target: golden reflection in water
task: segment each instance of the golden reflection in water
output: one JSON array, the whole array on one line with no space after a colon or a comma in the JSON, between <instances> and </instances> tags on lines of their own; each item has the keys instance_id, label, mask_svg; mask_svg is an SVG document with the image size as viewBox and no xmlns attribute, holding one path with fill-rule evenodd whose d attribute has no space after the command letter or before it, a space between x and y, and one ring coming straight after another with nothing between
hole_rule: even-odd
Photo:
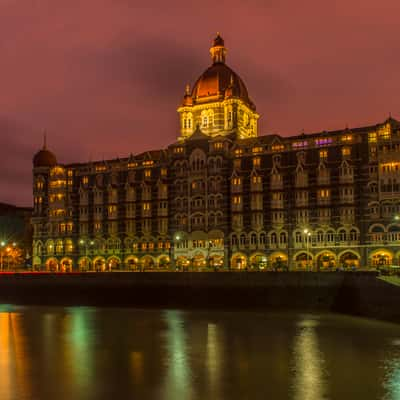
<instances>
[{"instance_id":1,"label":"golden reflection in water","mask_svg":"<svg viewBox=\"0 0 400 400\"><path fill-rule=\"evenodd\" d=\"M326 399L326 374L324 370L324 361L323 356L319 349L316 327L318 326L318 320L305 316L298 324L299 331L295 338L293 353L294 361L294 380L293 385L294 399L299 400L321 400Z\"/></svg>"},{"instance_id":2,"label":"golden reflection in water","mask_svg":"<svg viewBox=\"0 0 400 400\"><path fill-rule=\"evenodd\" d=\"M187 353L188 349L186 334L184 327L184 323L183 312L179 311L171 310L165 312L165 319L167 324L166 343L167 358L165 361L166 374L162 391L164 399L182 399L189 400L193 397L190 366L188 362L188 357Z\"/></svg>"},{"instance_id":3,"label":"golden reflection in water","mask_svg":"<svg viewBox=\"0 0 400 400\"><path fill-rule=\"evenodd\" d=\"M130 359L131 359L131 365L133 380L135 384L141 384L143 381L144 376L143 365L143 352L136 351L132 351Z\"/></svg>"},{"instance_id":4,"label":"golden reflection in water","mask_svg":"<svg viewBox=\"0 0 400 400\"><path fill-rule=\"evenodd\" d=\"M21 400L30 397L31 390L29 384L29 365L28 361L29 357L26 353L26 345L22 330L20 317L17 313L11 312L0 312L0 396L1 400L7 400L17 398Z\"/></svg>"},{"instance_id":5,"label":"golden reflection in water","mask_svg":"<svg viewBox=\"0 0 400 400\"><path fill-rule=\"evenodd\" d=\"M218 328L216 324L210 323L207 326L207 366L209 379L210 389L210 398L219 398L220 367L221 361L220 357L221 349L219 348L218 335Z\"/></svg>"}]
</instances>

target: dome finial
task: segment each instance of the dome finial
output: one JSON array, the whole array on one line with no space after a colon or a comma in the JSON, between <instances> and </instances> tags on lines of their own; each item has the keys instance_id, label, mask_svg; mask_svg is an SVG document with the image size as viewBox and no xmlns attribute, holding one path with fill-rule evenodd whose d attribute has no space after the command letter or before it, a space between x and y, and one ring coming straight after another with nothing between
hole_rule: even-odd
<instances>
[{"instance_id":1,"label":"dome finial","mask_svg":"<svg viewBox=\"0 0 400 400\"><path fill-rule=\"evenodd\" d=\"M43 150L47 150L47 134L46 130L44 130L43 135Z\"/></svg>"},{"instance_id":2,"label":"dome finial","mask_svg":"<svg viewBox=\"0 0 400 400\"><path fill-rule=\"evenodd\" d=\"M225 63L225 58L227 50L224 46L224 41L219 32L217 32L217 35L213 41L213 45L210 49L211 57L213 61L214 65L216 63Z\"/></svg>"},{"instance_id":3,"label":"dome finial","mask_svg":"<svg viewBox=\"0 0 400 400\"><path fill-rule=\"evenodd\" d=\"M188 82L185 87L185 95L190 95L190 85Z\"/></svg>"}]
</instances>

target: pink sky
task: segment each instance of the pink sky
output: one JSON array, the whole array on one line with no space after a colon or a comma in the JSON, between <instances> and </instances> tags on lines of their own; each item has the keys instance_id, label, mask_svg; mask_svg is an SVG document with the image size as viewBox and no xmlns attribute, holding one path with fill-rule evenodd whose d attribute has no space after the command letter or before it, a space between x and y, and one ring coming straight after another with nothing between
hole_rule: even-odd
<instances>
[{"instance_id":1,"label":"pink sky","mask_svg":"<svg viewBox=\"0 0 400 400\"><path fill-rule=\"evenodd\" d=\"M216 31L220 31L228 49L227 63L243 78L260 115L260 134L277 133L284 135L335 129L373 124L383 121L391 111L394 118L400 118L400 47L398 18L400 7L399 0L338 0L334 1L308 0L244 0L191 2L187 1L81 0L0 0L0 201L31 205L31 158L41 146L43 129L48 131L48 145L61 163L109 158L166 146L174 141L178 134L178 120L176 109L180 102L187 82L192 83L210 65L209 48Z\"/></svg>"}]
</instances>

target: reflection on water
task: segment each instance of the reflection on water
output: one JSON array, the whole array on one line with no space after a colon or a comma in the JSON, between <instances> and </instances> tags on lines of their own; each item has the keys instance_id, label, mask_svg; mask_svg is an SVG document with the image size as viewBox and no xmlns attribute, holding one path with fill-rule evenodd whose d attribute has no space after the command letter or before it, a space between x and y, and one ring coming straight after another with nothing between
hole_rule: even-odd
<instances>
[{"instance_id":1,"label":"reflection on water","mask_svg":"<svg viewBox=\"0 0 400 400\"><path fill-rule=\"evenodd\" d=\"M334 315L281 314L242 312L112 309L78 308L16 307L2 305L0 309L0 400L56 400L163 399L173 400L222 399L282 399L305 400L342 399L400 399L400 326L380 322Z\"/></svg>"},{"instance_id":2,"label":"reflection on water","mask_svg":"<svg viewBox=\"0 0 400 400\"><path fill-rule=\"evenodd\" d=\"M299 331L295 338L293 347L294 369L294 381L293 386L294 398L297 400L321 400L326 398L325 394L326 388L326 374L324 368L324 360L323 355L319 348L318 339L316 329L318 325L318 320L312 317L304 316L297 324Z\"/></svg>"}]
</instances>

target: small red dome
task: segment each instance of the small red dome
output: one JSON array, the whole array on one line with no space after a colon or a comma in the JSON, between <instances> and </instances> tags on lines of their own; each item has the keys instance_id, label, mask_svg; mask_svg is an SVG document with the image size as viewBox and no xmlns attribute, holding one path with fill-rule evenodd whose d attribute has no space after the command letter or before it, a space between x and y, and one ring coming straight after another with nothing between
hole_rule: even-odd
<instances>
[{"instance_id":1,"label":"small red dome","mask_svg":"<svg viewBox=\"0 0 400 400\"><path fill-rule=\"evenodd\" d=\"M33 158L33 166L36 167L52 167L56 165L57 165L57 160L54 154L46 149L44 148L37 153L36 153L34 157Z\"/></svg>"}]
</instances>

